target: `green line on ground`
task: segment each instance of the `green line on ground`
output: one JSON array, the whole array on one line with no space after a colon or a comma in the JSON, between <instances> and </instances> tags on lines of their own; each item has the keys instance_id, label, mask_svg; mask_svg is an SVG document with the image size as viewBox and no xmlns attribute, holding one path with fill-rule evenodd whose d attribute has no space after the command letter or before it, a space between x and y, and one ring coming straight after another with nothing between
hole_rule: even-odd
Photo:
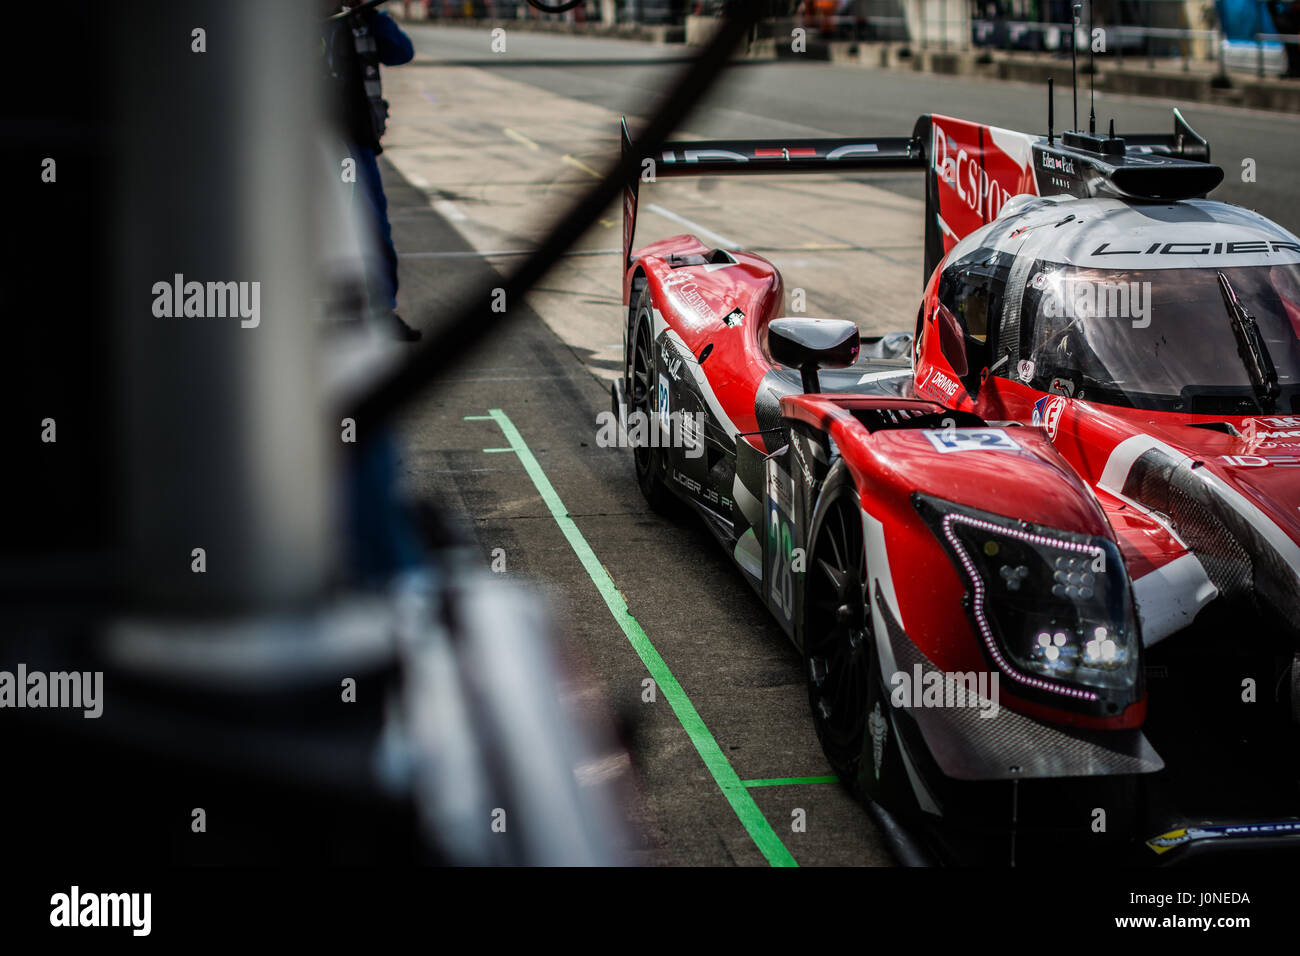
<instances>
[{"instance_id":1,"label":"green line on ground","mask_svg":"<svg viewBox=\"0 0 1300 956\"><path fill-rule=\"evenodd\" d=\"M776 786L799 785L834 783L838 782L838 777L833 774L828 776L804 777L774 778L754 779L741 781L744 786L748 788Z\"/></svg>"},{"instance_id":2,"label":"green line on ground","mask_svg":"<svg viewBox=\"0 0 1300 956\"><path fill-rule=\"evenodd\" d=\"M515 451L517 449L506 447L508 448L487 448L483 449L483 453L507 453Z\"/></svg>"},{"instance_id":3,"label":"green line on ground","mask_svg":"<svg viewBox=\"0 0 1300 956\"><path fill-rule=\"evenodd\" d=\"M464 416L463 421L483 421L492 420L492 416L488 415L483 415L479 416Z\"/></svg>"},{"instance_id":4,"label":"green line on ground","mask_svg":"<svg viewBox=\"0 0 1300 956\"><path fill-rule=\"evenodd\" d=\"M673 710L705 765L760 852L772 866L797 866L796 862L761 812L672 672L628 608L625 600L571 517L543 470L509 417L501 409L491 409L489 415L498 425L516 453L549 510L614 617Z\"/></svg>"}]
</instances>

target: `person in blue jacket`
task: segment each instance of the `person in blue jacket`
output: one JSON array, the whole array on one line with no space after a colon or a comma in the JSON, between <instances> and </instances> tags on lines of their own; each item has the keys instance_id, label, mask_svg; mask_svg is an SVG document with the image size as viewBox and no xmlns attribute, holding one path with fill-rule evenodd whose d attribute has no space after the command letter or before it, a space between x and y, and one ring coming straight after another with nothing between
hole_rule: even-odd
<instances>
[{"instance_id":1,"label":"person in blue jacket","mask_svg":"<svg viewBox=\"0 0 1300 956\"><path fill-rule=\"evenodd\" d=\"M414 57L414 47L408 35L387 15L369 7L325 23L322 48L331 94L330 106L356 166L356 199L365 205L363 220L371 225L373 233L366 257L365 269L370 312L383 329L403 341L417 341L422 333L408 326L397 313L397 256L392 240L386 200L377 160L388 117L388 102L383 99L379 67L405 64ZM340 4L335 0L326 0L327 13L337 13L354 4Z\"/></svg>"},{"instance_id":2,"label":"person in blue jacket","mask_svg":"<svg viewBox=\"0 0 1300 956\"><path fill-rule=\"evenodd\" d=\"M320 42L334 128L344 151L342 155L355 161L356 179L351 200L362 205L358 218L371 232L364 243L364 268L370 312L387 333L407 342L420 339L420 332L407 326L396 312L397 263L378 160L389 108L381 93L379 66L408 63L415 53L410 39L391 18L372 9L357 9L347 16L326 21ZM352 452L345 459L340 507L344 532L343 567L353 583L380 589L403 575L430 570L429 560L400 485L402 446L393 427L382 422L364 423ZM321 0L323 17L343 11L338 0Z\"/></svg>"}]
</instances>

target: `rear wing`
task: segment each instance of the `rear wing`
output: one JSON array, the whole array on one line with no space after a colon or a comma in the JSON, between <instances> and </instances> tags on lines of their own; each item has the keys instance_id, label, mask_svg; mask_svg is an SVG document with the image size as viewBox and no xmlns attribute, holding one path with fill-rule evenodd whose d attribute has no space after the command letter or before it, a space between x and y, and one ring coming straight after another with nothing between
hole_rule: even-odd
<instances>
[{"instance_id":1,"label":"rear wing","mask_svg":"<svg viewBox=\"0 0 1300 956\"><path fill-rule=\"evenodd\" d=\"M783 139L667 142L658 154L642 158L638 175L625 185L623 250L625 270L631 266L640 184L666 177L749 174L850 172L911 169L919 172L925 168L924 144L913 137L885 137L879 138L811 139ZM625 117L621 125L622 152L625 157L633 146Z\"/></svg>"},{"instance_id":2,"label":"rear wing","mask_svg":"<svg viewBox=\"0 0 1300 956\"><path fill-rule=\"evenodd\" d=\"M664 177L776 173L822 173L914 170L926 175L924 281L928 281L936 265L957 241L996 218L1005 201L1015 195L1108 196L1136 201L1166 201L1204 196L1222 181L1224 170L1209 164L1209 146L1175 108L1173 134L1097 135L1068 132L1058 136L1027 134L933 114L921 115L909 137L701 141L667 142L657 155L642 157L638 174L624 185L623 270L631 269L640 185ZM632 149L632 141L625 118L620 129L624 157Z\"/></svg>"}]
</instances>

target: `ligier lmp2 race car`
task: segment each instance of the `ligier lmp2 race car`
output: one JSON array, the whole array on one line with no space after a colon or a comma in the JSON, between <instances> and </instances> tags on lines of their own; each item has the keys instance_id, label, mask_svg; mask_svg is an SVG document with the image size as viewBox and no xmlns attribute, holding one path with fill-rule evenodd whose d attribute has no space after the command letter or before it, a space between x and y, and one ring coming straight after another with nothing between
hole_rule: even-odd
<instances>
[{"instance_id":1,"label":"ligier lmp2 race car","mask_svg":"<svg viewBox=\"0 0 1300 956\"><path fill-rule=\"evenodd\" d=\"M684 501L703 519L803 655L814 727L835 773L914 851L932 860L1026 863L1066 858L1160 863L1293 852L1300 843L1297 749L1300 680L1300 239L1252 211L1203 198L1223 178L1207 147L1176 111L1173 135L1024 134L929 114L905 137L840 140L669 143L655 159L656 175L914 169L926 176L924 289L913 331L863 341L851 320L784 316L782 276L764 258L679 235L632 252L640 183L628 183L624 198L625 368L613 389L614 409L633 441L637 483L656 510Z\"/></svg>"}]
</instances>

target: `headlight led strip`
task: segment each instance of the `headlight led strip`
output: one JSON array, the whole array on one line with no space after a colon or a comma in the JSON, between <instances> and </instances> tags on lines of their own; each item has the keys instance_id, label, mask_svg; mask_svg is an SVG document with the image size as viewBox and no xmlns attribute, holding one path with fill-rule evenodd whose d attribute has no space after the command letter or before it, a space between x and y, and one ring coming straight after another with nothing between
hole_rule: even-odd
<instances>
[{"instance_id":1,"label":"headlight led strip","mask_svg":"<svg viewBox=\"0 0 1300 956\"><path fill-rule=\"evenodd\" d=\"M952 530L952 525L958 521L980 529L1015 538L1028 543L1049 546L1090 555L1094 557L1104 553L1101 549L1042 535L1038 535L960 514L950 513L943 516L942 523L944 535L960 560L974 587L973 611L982 637L990 654L1001 670L1012 679L1037 689L1081 700L1094 701L1100 699L1097 693L1044 680L1019 672L1003 657L984 612L985 588L982 577Z\"/></svg>"}]
</instances>

